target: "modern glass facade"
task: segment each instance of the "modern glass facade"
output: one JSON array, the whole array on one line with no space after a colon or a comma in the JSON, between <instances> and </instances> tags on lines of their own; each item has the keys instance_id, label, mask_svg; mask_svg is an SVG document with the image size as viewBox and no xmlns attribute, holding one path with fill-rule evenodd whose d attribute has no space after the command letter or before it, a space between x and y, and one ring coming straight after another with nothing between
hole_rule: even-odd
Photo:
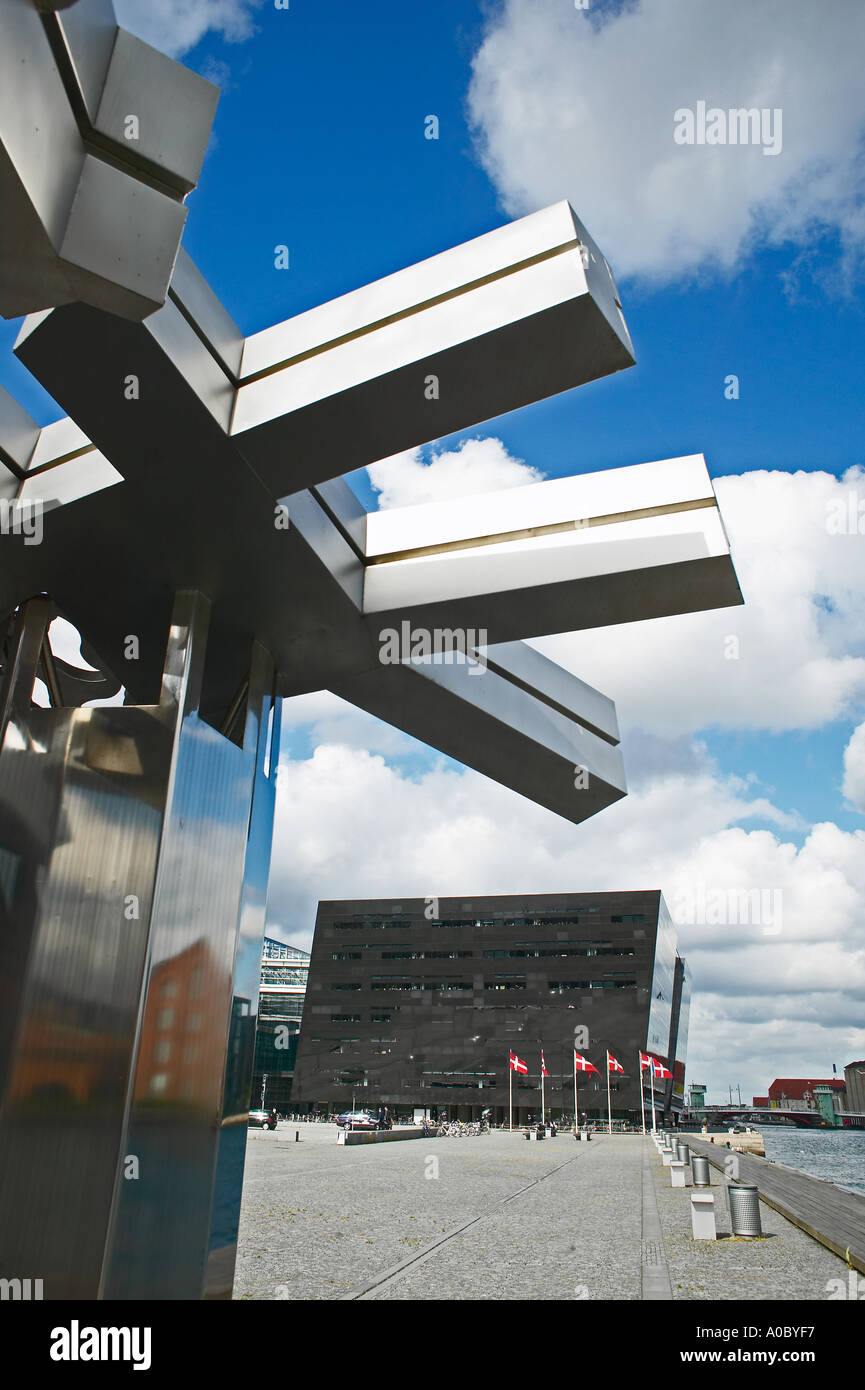
<instances>
[{"instance_id":1,"label":"modern glass facade","mask_svg":"<svg viewBox=\"0 0 865 1390\"><path fill-rule=\"evenodd\" d=\"M251 1107L286 1109L291 1102L298 1040L303 1012L310 961L309 953L265 936L262 949L259 1017L256 1038Z\"/></svg>"},{"instance_id":2,"label":"modern glass facade","mask_svg":"<svg viewBox=\"0 0 865 1390\"><path fill-rule=\"evenodd\" d=\"M680 1059L684 1076L685 1027L679 1055L671 1026L680 1022L675 931L659 891L622 893L560 894L476 898L323 902L319 906L292 1104L328 1112L358 1105L476 1116L489 1108L499 1120L506 1118L509 1101L509 1050L528 1065L528 1074L511 1076L515 1123L540 1113L540 1049L546 1060L545 1105L549 1114L571 1117L574 1111L573 1046L598 1067L600 1075L579 1077L578 1110L590 1119L607 1119L606 1049L626 1068L611 1081L612 1117L637 1121L640 1113L639 1050L649 1050L671 1068Z\"/></svg>"}]
</instances>

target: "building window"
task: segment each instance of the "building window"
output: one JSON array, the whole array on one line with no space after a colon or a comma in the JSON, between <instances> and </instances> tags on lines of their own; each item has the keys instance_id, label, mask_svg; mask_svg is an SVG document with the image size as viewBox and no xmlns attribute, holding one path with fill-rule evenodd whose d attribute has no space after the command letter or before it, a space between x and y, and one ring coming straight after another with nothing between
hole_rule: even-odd
<instances>
[{"instance_id":1,"label":"building window","mask_svg":"<svg viewBox=\"0 0 865 1390\"><path fill-rule=\"evenodd\" d=\"M156 1025L157 1029L168 1029L174 1026L174 1008L165 1008L158 1011L156 1021Z\"/></svg>"},{"instance_id":2,"label":"building window","mask_svg":"<svg viewBox=\"0 0 865 1390\"><path fill-rule=\"evenodd\" d=\"M172 1047L171 1040L164 1039L156 1042L153 1053L153 1061L160 1063L165 1063L170 1059Z\"/></svg>"}]
</instances>

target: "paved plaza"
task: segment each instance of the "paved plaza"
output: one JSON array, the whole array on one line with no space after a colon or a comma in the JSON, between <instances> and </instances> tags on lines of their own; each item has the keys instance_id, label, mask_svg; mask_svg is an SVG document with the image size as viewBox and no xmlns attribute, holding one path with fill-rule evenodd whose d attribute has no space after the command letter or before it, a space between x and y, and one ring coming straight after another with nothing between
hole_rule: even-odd
<instances>
[{"instance_id":1,"label":"paved plaza","mask_svg":"<svg viewBox=\"0 0 865 1390\"><path fill-rule=\"evenodd\" d=\"M826 1300L828 1281L846 1277L845 1263L761 1202L763 1240L732 1239L723 1180L712 1171L719 1239L715 1244L691 1240L689 1192L674 1189L650 1142L637 1135L599 1135L579 1145L568 1135L529 1144L520 1133L419 1140L353 1147L337 1146L335 1126L281 1124L277 1133L249 1132L234 1298L239 1299L495 1300L650 1299L701 1300Z\"/></svg>"}]
</instances>

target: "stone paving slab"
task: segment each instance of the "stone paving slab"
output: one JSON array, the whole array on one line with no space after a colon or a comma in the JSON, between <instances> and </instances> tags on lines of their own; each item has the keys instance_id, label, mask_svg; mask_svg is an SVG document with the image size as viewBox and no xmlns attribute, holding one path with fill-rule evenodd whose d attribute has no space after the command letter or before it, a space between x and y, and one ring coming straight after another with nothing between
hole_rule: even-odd
<instances>
[{"instance_id":1,"label":"stone paving slab","mask_svg":"<svg viewBox=\"0 0 865 1390\"><path fill-rule=\"evenodd\" d=\"M502 1133L356 1148L337 1147L335 1126L280 1126L280 1138L300 1130L301 1143L277 1143L275 1134L253 1131L249 1134L234 1297L238 1299L405 1301L468 1300L638 1300L647 1296L643 1276L646 1259L668 1269L673 1300L828 1298L827 1282L846 1274L844 1263L763 1203L760 1208L766 1239L693 1243L690 1232L690 1190L673 1189L652 1144L640 1136L598 1136L589 1144L577 1144L567 1135L541 1143ZM643 1219L644 1170L654 1195L659 1225L646 1242ZM729 1232L729 1216L719 1175L713 1174L719 1230Z\"/></svg>"},{"instance_id":2,"label":"stone paving slab","mask_svg":"<svg viewBox=\"0 0 865 1390\"><path fill-rule=\"evenodd\" d=\"M301 1143L277 1144L275 1134L252 1131L248 1139L234 1298L299 1299L338 1298L540 1177L578 1148L570 1138L527 1143L518 1134L438 1139L360 1148L337 1146L335 1126L290 1124L278 1133L301 1131ZM436 1170L430 1159L438 1159L438 1178L424 1175Z\"/></svg>"},{"instance_id":3,"label":"stone paving slab","mask_svg":"<svg viewBox=\"0 0 865 1390\"><path fill-rule=\"evenodd\" d=\"M536 1186L490 1214L484 1220L433 1252L424 1262L365 1296L365 1300L539 1300L608 1299L637 1300L641 1298L641 1169L630 1152L605 1136L585 1146L563 1136L554 1146L565 1165Z\"/></svg>"}]
</instances>

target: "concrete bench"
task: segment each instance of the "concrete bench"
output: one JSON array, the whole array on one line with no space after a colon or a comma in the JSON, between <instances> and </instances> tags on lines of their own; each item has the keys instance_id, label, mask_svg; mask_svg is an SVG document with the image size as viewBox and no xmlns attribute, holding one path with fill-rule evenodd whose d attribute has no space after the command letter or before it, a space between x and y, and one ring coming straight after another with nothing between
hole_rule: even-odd
<instances>
[{"instance_id":1,"label":"concrete bench","mask_svg":"<svg viewBox=\"0 0 865 1390\"><path fill-rule=\"evenodd\" d=\"M343 1129L339 1130L337 1137L337 1144L347 1146L355 1146L361 1144L369 1144L428 1138L433 1139L434 1135L425 1135L422 1128L394 1128L389 1130L379 1131L351 1131Z\"/></svg>"},{"instance_id":2,"label":"concrete bench","mask_svg":"<svg viewBox=\"0 0 865 1390\"><path fill-rule=\"evenodd\" d=\"M714 1203L714 1197L712 1193L704 1191L692 1191L691 1198L692 1234L694 1240L716 1240L716 1229Z\"/></svg>"}]
</instances>

